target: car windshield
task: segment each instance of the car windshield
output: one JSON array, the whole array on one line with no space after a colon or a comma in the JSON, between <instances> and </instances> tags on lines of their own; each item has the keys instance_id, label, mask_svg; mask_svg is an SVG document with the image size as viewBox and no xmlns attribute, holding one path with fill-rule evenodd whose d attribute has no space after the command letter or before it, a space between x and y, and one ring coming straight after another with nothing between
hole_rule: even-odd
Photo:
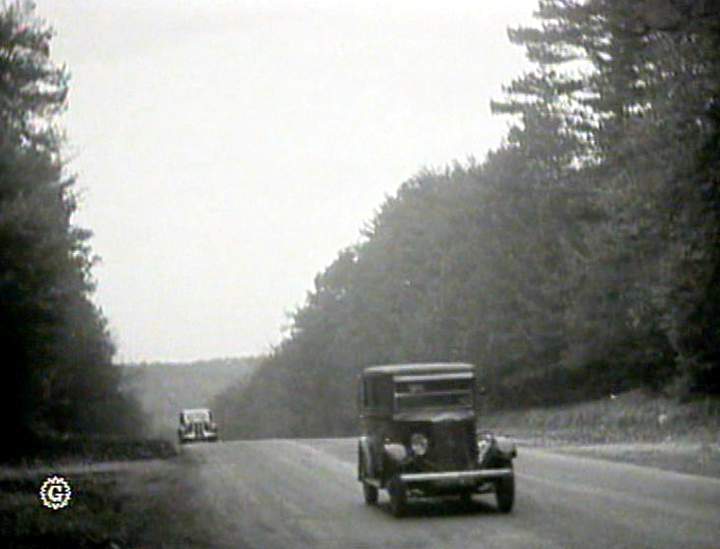
<instances>
[{"instance_id":1,"label":"car windshield","mask_svg":"<svg viewBox=\"0 0 720 549\"><path fill-rule=\"evenodd\" d=\"M191 411L187 411L184 413L186 422L194 422L209 421L210 415L208 410L193 410Z\"/></svg>"},{"instance_id":2,"label":"car windshield","mask_svg":"<svg viewBox=\"0 0 720 549\"><path fill-rule=\"evenodd\" d=\"M416 376L415 378L407 377L396 378L395 391L396 410L403 411L425 408L464 408L473 406L473 378L466 376L437 377L433 376Z\"/></svg>"}]
</instances>

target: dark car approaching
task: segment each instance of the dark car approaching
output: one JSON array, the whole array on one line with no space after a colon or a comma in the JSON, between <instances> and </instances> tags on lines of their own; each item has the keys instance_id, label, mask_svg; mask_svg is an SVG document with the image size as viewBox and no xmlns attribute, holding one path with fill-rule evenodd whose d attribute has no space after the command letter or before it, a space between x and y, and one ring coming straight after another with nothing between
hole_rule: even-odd
<instances>
[{"instance_id":1,"label":"dark car approaching","mask_svg":"<svg viewBox=\"0 0 720 549\"><path fill-rule=\"evenodd\" d=\"M512 511L515 490L512 458L516 456L516 445L507 438L478 433L477 425L479 402L479 393L475 366L463 363L434 363L378 366L367 367L359 378L359 402L361 429L358 451L358 479L362 484L366 504L377 504L379 489L388 489L392 514L399 517L405 513L408 499L412 496L458 496L467 501L475 494L495 493L499 510L505 513Z\"/></svg>"},{"instance_id":2,"label":"dark car approaching","mask_svg":"<svg viewBox=\"0 0 720 549\"><path fill-rule=\"evenodd\" d=\"M179 413L179 420L178 437L180 444L196 441L207 441L216 442L218 439L218 428L213 419L212 412L206 408L198 408L194 409L186 409Z\"/></svg>"}]
</instances>

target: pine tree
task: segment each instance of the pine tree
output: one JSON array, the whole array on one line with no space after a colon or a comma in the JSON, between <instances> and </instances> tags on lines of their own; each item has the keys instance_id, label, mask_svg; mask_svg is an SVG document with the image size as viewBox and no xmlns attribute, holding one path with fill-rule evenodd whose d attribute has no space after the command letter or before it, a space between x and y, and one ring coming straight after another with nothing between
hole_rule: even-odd
<instances>
[{"instance_id":1,"label":"pine tree","mask_svg":"<svg viewBox=\"0 0 720 549\"><path fill-rule=\"evenodd\" d=\"M667 32L668 17L654 17L653 10L619 0L549 0L540 2L541 29L516 29L510 39L527 47L528 55L540 65L537 71L514 82L506 90L513 100L497 105L497 109L517 113L526 124L515 132L517 143L539 143L553 151L552 135L527 122L538 118L557 120L557 135L574 135L573 162L582 168L575 180L587 190L588 207L600 214L584 228L584 248L590 252L573 270L578 284L570 325L575 327L577 361L586 361L603 349L617 348L617 355L604 357L607 363L627 362L626 374L655 384L664 382L674 369L669 363L675 355L680 366L712 343L706 338L686 338L682 332L694 332L692 319L712 288L710 278L716 270L718 220L715 207L700 190L712 184L712 175L703 172L701 154L718 129L711 110L718 98L717 19L711 11L695 19L679 11L672 17L672 32ZM591 350L593 339L601 345L595 352Z\"/></svg>"},{"instance_id":2,"label":"pine tree","mask_svg":"<svg viewBox=\"0 0 720 549\"><path fill-rule=\"evenodd\" d=\"M53 64L49 56L52 33L44 23L35 17L31 2L16 2L0 10L0 346L3 350L3 381L0 400L4 418L10 417L9 428L17 430L18 441L40 425L66 430L101 428L95 404L118 402L117 373L110 364L114 350L102 315L89 298L93 289L91 273L93 258L88 242L90 232L74 226L71 217L76 208L73 177L66 173L62 151L62 135L56 124L57 116L65 108L68 85L68 73Z\"/></svg>"}]
</instances>

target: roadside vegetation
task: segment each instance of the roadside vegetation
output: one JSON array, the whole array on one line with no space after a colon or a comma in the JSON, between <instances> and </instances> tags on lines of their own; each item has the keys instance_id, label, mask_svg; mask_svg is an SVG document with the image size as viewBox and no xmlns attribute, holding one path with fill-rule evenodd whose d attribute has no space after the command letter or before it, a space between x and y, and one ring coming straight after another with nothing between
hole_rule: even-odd
<instances>
[{"instance_id":1,"label":"roadside vegetation","mask_svg":"<svg viewBox=\"0 0 720 549\"><path fill-rule=\"evenodd\" d=\"M720 477L720 398L709 395L686 402L652 393L642 388L618 395L612 394L600 399L573 404L502 412L481 417L482 428L512 436L523 445L547 448L557 452L655 467L672 471Z\"/></svg>"},{"instance_id":2,"label":"roadside vegetation","mask_svg":"<svg viewBox=\"0 0 720 549\"><path fill-rule=\"evenodd\" d=\"M503 412L483 417L482 426L511 434L530 443L543 445L616 443L639 442L657 443L662 442L720 444L720 399L708 397L689 402L681 403L671 398L651 394L643 390L636 390L618 395L609 395L600 399L573 404Z\"/></svg>"},{"instance_id":3,"label":"roadside vegetation","mask_svg":"<svg viewBox=\"0 0 720 549\"><path fill-rule=\"evenodd\" d=\"M0 530L4 549L121 549L133 547L205 547L212 534L205 521L201 520L203 509L196 499L188 496L192 491L195 468L193 464L170 461L155 461L132 464L119 470L111 469L74 471L66 477L72 486L73 497L68 507L53 512L42 506L38 497L38 489L46 475L26 471L10 476L0 469Z\"/></svg>"},{"instance_id":4,"label":"roadside vegetation","mask_svg":"<svg viewBox=\"0 0 720 549\"><path fill-rule=\"evenodd\" d=\"M652 2L544 0L538 3L536 27L509 30L510 41L524 47L537 69L510 82L492 109L514 120L503 144L480 161L455 162L443 170L425 169L401 185L395 196L389 197L363 229L361 241L341 251L336 260L317 276L304 304L292 314L289 332L244 386L232 389L217 401L225 417L234 418L228 436L242 437L338 435L355 432L355 375L367 364L419 361L468 361L482 366L490 409L497 412L570 404L644 388L680 403L720 393L720 239L720 11L708 2Z\"/></svg>"}]
</instances>

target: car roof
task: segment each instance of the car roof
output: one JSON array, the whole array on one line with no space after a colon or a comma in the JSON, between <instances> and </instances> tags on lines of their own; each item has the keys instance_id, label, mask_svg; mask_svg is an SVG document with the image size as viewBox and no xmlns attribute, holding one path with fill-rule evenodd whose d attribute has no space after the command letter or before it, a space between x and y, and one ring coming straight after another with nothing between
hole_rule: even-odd
<instances>
[{"instance_id":1,"label":"car roof","mask_svg":"<svg viewBox=\"0 0 720 549\"><path fill-rule=\"evenodd\" d=\"M442 373L475 372L475 366L468 363L455 362L453 363L421 363L401 364L377 365L366 367L363 372L364 376L381 375L396 375Z\"/></svg>"},{"instance_id":2,"label":"car roof","mask_svg":"<svg viewBox=\"0 0 720 549\"><path fill-rule=\"evenodd\" d=\"M182 412L185 413L195 413L206 412L210 412L210 408L196 408L192 409L183 409Z\"/></svg>"}]
</instances>

